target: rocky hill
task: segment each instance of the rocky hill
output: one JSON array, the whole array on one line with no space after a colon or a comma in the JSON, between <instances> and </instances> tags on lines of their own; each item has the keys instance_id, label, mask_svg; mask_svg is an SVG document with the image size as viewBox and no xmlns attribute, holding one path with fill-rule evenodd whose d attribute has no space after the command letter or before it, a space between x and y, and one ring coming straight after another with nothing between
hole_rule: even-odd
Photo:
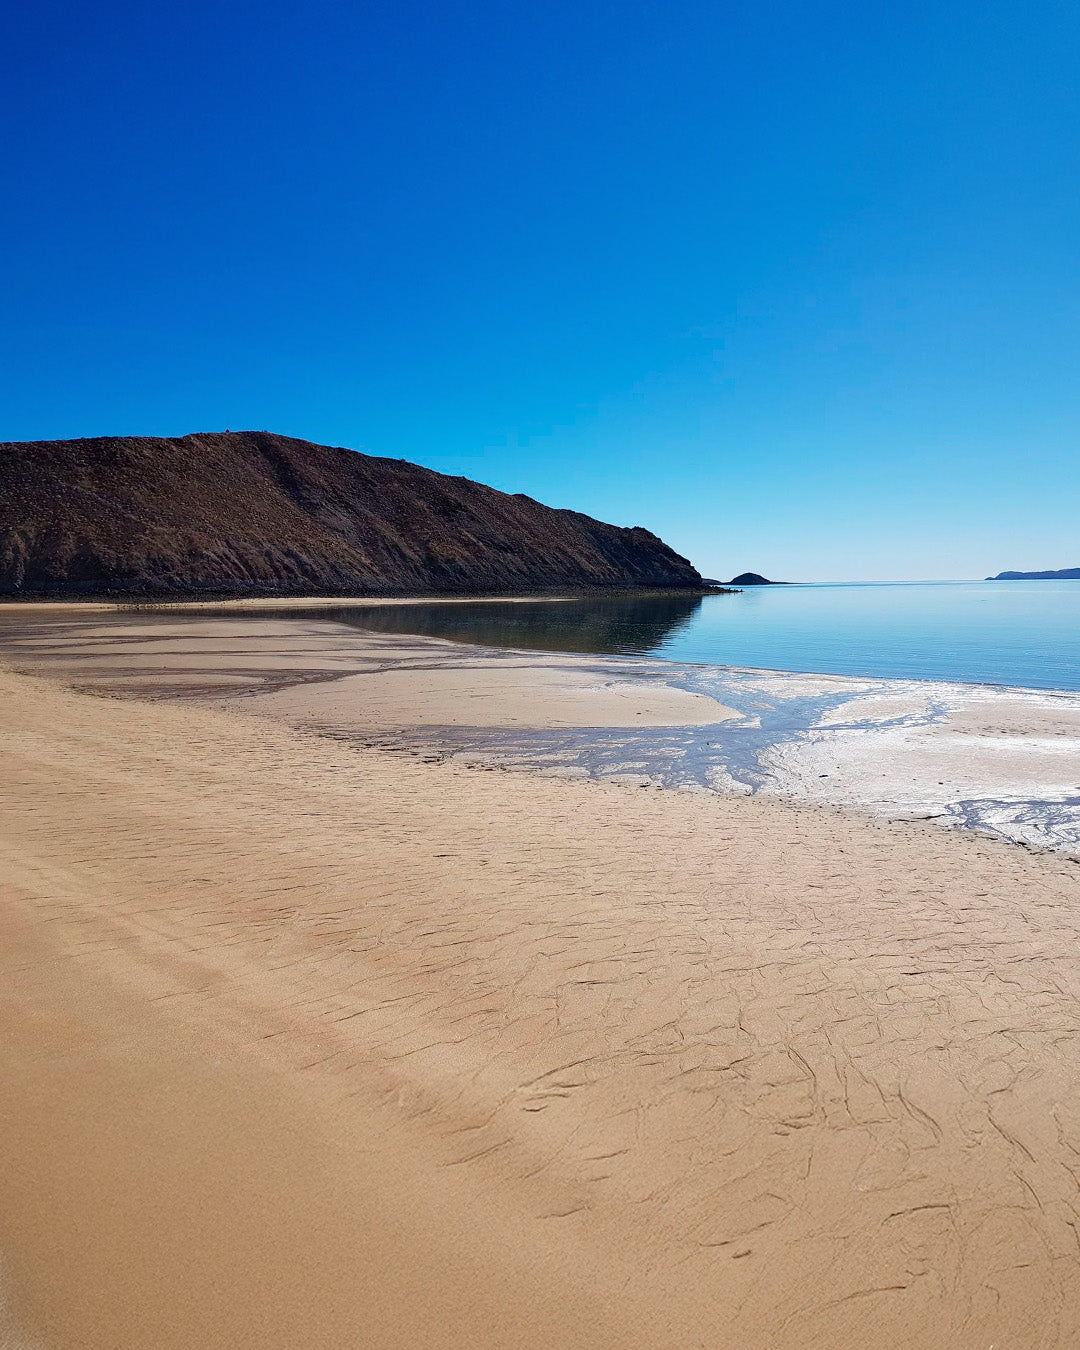
<instances>
[{"instance_id":1,"label":"rocky hill","mask_svg":"<svg viewBox=\"0 0 1080 1350\"><path fill-rule=\"evenodd\" d=\"M0 595L378 594L503 593L569 588L698 588L702 578L689 562L644 528L622 528L408 463L262 432L225 432L170 438L114 437L61 441L0 443Z\"/></svg>"},{"instance_id":2,"label":"rocky hill","mask_svg":"<svg viewBox=\"0 0 1080 1350\"><path fill-rule=\"evenodd\" d=\"M1006 571L985 579L990 580L1050 579L1080 579L1080 568L1068 568L1055 570L1025 572L1019 571Z\"/></svg>"}]
</instances>

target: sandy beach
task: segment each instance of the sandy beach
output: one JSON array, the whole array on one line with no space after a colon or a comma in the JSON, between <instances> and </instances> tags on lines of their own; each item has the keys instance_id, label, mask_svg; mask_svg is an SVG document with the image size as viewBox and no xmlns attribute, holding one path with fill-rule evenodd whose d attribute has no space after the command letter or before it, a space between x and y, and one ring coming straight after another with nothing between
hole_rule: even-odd
<instances>
[{"instance_id":1,"label":"sandy beach","mask_svg":"<svg viewBox=\"0 0 1080 1350\"><path fill-rule=\"evenodd\" d=\"M5 1085L0 1221L5 1344L48 1347L337 1346L1067 1347L1080 1340L1080 868L1068 853L1026 849L982 834L777 796L647 790L630 784L497 772L422 753L431 730L656 728L656 735L739 728L739 708L616 659L457 652L426 639L346 636L314 621L138 617L21 609L0 649L4 788L0 796L0 1067ZM1053 772L1074 731L1069 705L956 706L947 735L1034 746ZM821 783L822 736L790 775ZM411 726L424 734L398 754L369 743Z\"/></svg>"}]
</instances>

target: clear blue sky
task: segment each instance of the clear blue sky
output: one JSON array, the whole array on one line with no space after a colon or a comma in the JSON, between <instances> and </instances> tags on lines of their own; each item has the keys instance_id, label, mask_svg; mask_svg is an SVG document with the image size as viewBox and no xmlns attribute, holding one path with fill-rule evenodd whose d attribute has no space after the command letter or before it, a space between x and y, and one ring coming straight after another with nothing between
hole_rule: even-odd
<instances>
[{"instance_id":1,"label":"clear blue sky","mask_svg":"<svg viewBox=\"0 0 1080 1350\"><path fill-rule=\"evenodd\" d=\"M660 533L712 576L749 568L798 579L973 577L1001 567L1080 566L1080 14L1073 3L700 3L696 0L546 0L546 4L196 0L175 3L9 4L0 34L2 193L0 216L0 440L258 427L404 458Z\"/></svg>"}]
</instances>

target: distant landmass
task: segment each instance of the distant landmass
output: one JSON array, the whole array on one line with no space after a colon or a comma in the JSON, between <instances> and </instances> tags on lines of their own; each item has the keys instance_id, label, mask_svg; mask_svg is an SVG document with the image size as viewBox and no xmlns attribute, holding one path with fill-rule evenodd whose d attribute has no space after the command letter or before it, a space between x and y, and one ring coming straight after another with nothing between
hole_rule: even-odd
<instances>
[{"instance_id":1,"label":"distant landmass","mask_svg":"<svg viewBox=\"0 0 1080 1350\"><path fill-rule=\"evenodd\" d=\"M775 582L757 573L751 572L745 572L732 579L729 584L735 586L770 585L785 584L787 583Z\"/></svg>"},{"instance_id":2,"label":"distant landmass","mask_svg":"<svg viewBox=\"0 0 1080 1350\"><path fill-rule=\"evenodd\" d=\"M623 528L408 463L263 432L198 433L178 438L123 437L0 443L0 595L247 595L505 593L553 589L702 588L702 578L692 564L643 527Z\"/></svg>"},{"instance_id":3,"label":"distant landmass","mask_svg":"<svg viewBox=\"0 0 1080 1350\"><path fill-rule=\"evenodd\" d=\"M985 579L989 580L1046 579L1080 579L1080 567L1055 570L1024 572L1018 571L1005 571Z\"/></svg>"}]
</instances>

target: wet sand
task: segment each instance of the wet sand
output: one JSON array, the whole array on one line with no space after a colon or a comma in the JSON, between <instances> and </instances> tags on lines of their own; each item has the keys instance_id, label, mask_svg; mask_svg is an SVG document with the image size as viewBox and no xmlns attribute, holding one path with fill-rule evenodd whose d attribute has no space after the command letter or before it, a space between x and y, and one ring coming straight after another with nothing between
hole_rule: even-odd
<instances>
[{"instance_id":1,"label":"wet sand","mask_svg":"<svg viewBox=\"0 0 1080 1350\"><path fill-rule=\"evenodd\" d=\"M120 695L212 701L355 742L481 764L659 786L751 793L980 830L1030 845L1080 853L1080 694L924 681L876 680L689 665L638 657L524 651L367 630L330 615L288 613L264 601L124 613L95 606L0 606L0 651L14 668L61 675L87 690Z\"/></svg>"},{"instance_id":2,"label":"wet sand","mask_svg":"<svg viewBox=\"0 0 1080 1350\"><path fill-rule=\"evenodd\" d=\"M284 682L246 651L229 706L204 707L208 654L172 688L168 653L154 676L109 664L96 637L80 649L68 632L46 678L0 672L5 787L0 795L0 1071L3 1077L0 1267L28 1346L325 1346L1068 1346L1080 1339L1080 868L1068 858L922 823L880 820L758 797L698 795L495 773L356 746L261 701L334 687L334 681ZM674 715L660 688L625 695L554 657L553 726L576 714L566 690L645 716ZM237 679L235 650L216 669Z\"/></svg>"},{"instance_id":3,"label":"wet sand","mask_svg":"<svg viewBox=\"0 0 1080 1350\"><path fill-rule=\"evenodd\" d=\"M442 726L562 728L705 725L739 716L709 696L679 689L667 682L664 662L492 650L422 637L377 634L329 621L243 614L229 608L213 616L108 612L89 616L78 606L58 607L50 614L0 613L0 651L12 667L57 674L96 692L161 697L243 698L243 707L299 725L369 732L410 727Z\"/></svg>"}]
</instances>

